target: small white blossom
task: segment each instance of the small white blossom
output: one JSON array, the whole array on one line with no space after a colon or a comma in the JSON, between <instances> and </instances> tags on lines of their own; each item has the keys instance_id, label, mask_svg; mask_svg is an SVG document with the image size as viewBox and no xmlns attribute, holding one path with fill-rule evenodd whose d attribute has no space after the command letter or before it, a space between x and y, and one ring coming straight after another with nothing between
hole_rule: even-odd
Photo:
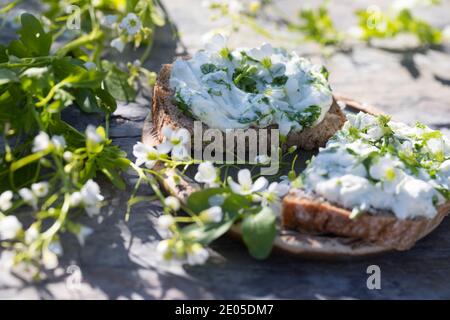
<instances>
[{"instance_id":1,"label":"small white blossom","mask_svg":"<svg viewBox=\"0 0 450 320\"><path fill-rule=\"evenodd\" d=\"M40 183L35 183L31 185L31 189L34 195L39 198L45 197L48 193L49 189L49 185L48 182L38 182Z\"/></svg>"},{"instance_id":2,"label":"small white blossom","mask_svg":"<svg viewBox=\"0 0 450 320\"><path fill-rule=\"evenodd\" d=\"M37 209L37 197L30 189L26 188L23 188L18 191L18 192L24 202L31 206L35 209Z\"/></svg>"},{"instance_id":3,"label":"small white blossom","mask_svg":"<svg viewBox=\"0 0 450 320\"><path fill-rule=\"evenodd\" d=\"M58 150L64 150L66 147L66 142L64 137L59 135L56 135L51 138L51 141L54 147Z\"/></svg>"},{"instance_id":4,"label":"small white blossom","mask_svg":"<svg viewBox=\"0 0 450 320\"><path fill-rule=\"evenodd\" d=\"M111 47L115 48L117 50L122 53L124 50L125 46L125 42L119 37L114 39L110 42Z\"/></svg>"},{"instance_id":5,"label":"small white blossom","mask_svg":"<svg viewBox=\"0 0 450 320\"><path fill-rule=\"evenodd\" d=\"M370 166L369 172L372 178L379 180L393 181L396 177L398 170L396 167L398 164L397 162L393 160L388 157L383 157L377 160L371 167Z\"/></svg>"},{"instance_id":6,"label":"small white blossom","mask_svg":"<svg viewBox=\"0 0 450 320\"><path fill-rule=\"evenodd\" d=\"M170 208L172 211L176 212L179 210L180 210L181 205L179 199L173 196L168 196L165 200L164 202L166 206Z\"/></svg>"},{"instance_id":7,"label":"small white blossom","mask_svg":"<svg viewBox=\"0 0 450 320\"><path fill-rule=\"evenodd\" d=\"M80 192L78 190L70 195L70 204L72 207L76 207L80 205L82 202L82 196Z\"/></svg>"},{"instance_id":8,"label":"small white blossom","mask_svg":"<svg viewBox=\"0 0 450 320\"><path fill-rule=\"evenodd\" d=\"M198 171L195 176L194 179L198 182L207 184L209 186L217 186L217 179L218 177L217 170L211 162L207 161L202 163L198 166Z\"/></svg>"},{"instance_id":9,"label":"small white blossom","mask_svg":"<svg viewBox=\"0 0 450 320\"><path fill-rule=\"evenodd\" d=\"M133 146L133 154L136 158L136 166L140 166L145 163L145 167L149 169L153 168L154 166L157 162L160 156L160 152L155 148L151 146L148 146L140 142L136 142L138 143Z\"/></svg>"},{"instance_id":10,"label":"small white blossom","mask_svg":"<svg viewBox=\"0 0 450 320\"><path fill-rule=\"evenodd\" d=\"M189 248L187 254L187 261L189 265L200 265L205 263L209 257L209 253L204 247L199 244L196 243Z\"/></svg>"},{"instance_id":11,"label":"small white blossom","mask_svg":"<svg viewBox=\"0 0 450 320\"><path fill-rule=\"evenodd\" d=\"M161 215L158 219L158 226L163 230L168 230L175 222L175 220L173 216L169 215Z\"/></svg>"},{"instance_id":12,"label":"small white blossom","mask_svg":"<svg viewBox=\"0 0 450 320\"><path fill-rule=\"evenodd\" d=\"M160 260L166 260L170 259L172 248L171 241L167 239L159 242L156 249L158 256Z\"/></svg>"},{"instance_id":13,"label":"small white blossom","mask_svg":"<svg viewBox=\"0 0 450 320\"><path fill-rule=\"evenodd\" d=\"M0 240L13 240L22 229L22 225L19 221L15 216L10 215L2 218L0 218Z\"/></svg>"},{"instance_id":14,"label":"small white blossom","mask_svg":"<svg viewBox=\"0 0 450 320\"><path fill-rule=\"evenodd\" d=\"M98 184L90 178L82 188L80 192L85 209L89 216L97 215L100 211L100 207L101 203L104 199L100 192L100 188Z\"/></svg>"},{"instance_id":15,"label":"small white blossom","mask_svg":"<svg viewBox=\"0 0 450 320\"><path fill-rule=\"evenodd\" d=\"M63 154L63 158L66 162L70 162L73 158L73 153L69 151L65 151Z\"/></svg>"},{"instance_id":16,"label":"small white blossom","mask_svg":"<svg viewBox=\"0 0 450 320\"><path fill-rule=\"evenodd\" d=\"M230 177L228 179L228 183L230 187L233 192L238 194L247 195L257 192L261 191L267 187L268 182L266 178L262 177L258 178L253 184L250 171L247 169L243 169L238 172L238 184Z\"/></svg>"},{"instance_id":17,"label":"small white blossom","mask_svg":"<svg viewBox=\"0 0 450 320\"><path fill-rule=\"evenodd\" d=\"M137 34L141 29L142 27L142 23L139 18L135 13L129 13L121 22L119 26L123 30L125 30L127 34L133 36Z\"/></svg>"},{"instance_id":18,"label":"small white blossom","mask_svg":"<svg viewBox=\"0 0 450 320\"><path fill-rule=\"evenodd\" d=\"M34 153L46 150L51 146L51 143L50 138L48 134L42 131L34 138L32 150L33 154Z\"/></svg>"},{"instance_id":19,"label":"small white blossom","mask_svg":"<svg viewBox=\"0 0 450 320\"><path fill-rule=\"evenodd\" d=\"M264 43L261 47L257 48L253 48L248 51L248 55L254 59L259 60L257 61L262 61L265 59L270 59L270 58L274 53L274 51L271 45L267 43Z\"/></svg>"},{"instance_id":20,"label":"small white blossom","mask_svg":"<svg viewBox=\"0 0 450 320\"><path fill-rule=\"evenodd\" d=\"M5 211L9 210L12 206L13 193L11 190L7 190L0 195L0 211Z\"/></svg>"},{"instance_id":21,"label":"small white blossom","mask_svg":"<svg viewBox=\"0 0 450 320\"><path fill-rule=\"evenodd\" d=\"M171 152L172 158L176 160L183 160L189 158L189 151L187 148L187 146L190 142L191 137L189 132L187 129L181 128L177 130L173 130L169 127L165 126L162 130L165 140L163 143L158 146L158 150L163 153Z\"/></svg>"},{"instance_id":22,"label":"small white blossom","mask_svg":"<svg viewBox=\"0 0 450 320\"><path fill-rule=\"evenodd\" d=\"M204 39L204 45L206 50L213 53L218 53L220 54L221 52L228 51L227 47L228 39L227 37L221 34L214 34L209 39L207 38Z\"/></svg>"},{"instance_id":23,"label":"small white blossom","mask_svg":"<svg viewBox=\"0 0 450 320\"><path fill-rule=\"evenodd\" d=\"M205 210L200 213L200 219L205 222L210 223L218 223L222 221L223 216L223 212L221 207L219 206L214 206Z\"/></svg>"},{"instance_id":24,"label":"small white blossom","mask_svg":"<svg viewBox=\"0 0 450 320\"><path fill-rule=\"evenodd\" d=\"M25 243L30 244L39 238L39 231L36 225L32 224L25 232Z\"/></svg>"},{"instance_id":25,"label":"small white blossom","mask_svg":"<svg viewBox=\"0 0 450 320\"><path fill-rule=\"evenodd\" d=\"M86 136L88 141L89 141L95 144L98 144L104 141L104 138L97 132L96 127L92 125L88 125L85 131Z\"/></svg>"},{"instance_id":26,"label":"small white blossom","mask_svg":"<svg viewBox=\"0 0 450 320\"><path fill-rule=\"evenodd\" d=\"M261 201L262 206L266 206L271 208L275 213L281 213L281 198L288 193L290 187L288 183L284 183L272 182L266 190L261 193L262 197L262 203Z\"/></svg>"}]
</instances>

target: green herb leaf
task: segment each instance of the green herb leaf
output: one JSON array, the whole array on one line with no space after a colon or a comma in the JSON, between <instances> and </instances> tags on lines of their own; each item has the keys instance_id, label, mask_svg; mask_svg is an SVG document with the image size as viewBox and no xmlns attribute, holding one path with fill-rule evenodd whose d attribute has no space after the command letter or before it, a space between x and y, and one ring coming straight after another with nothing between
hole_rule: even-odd
<instances>
[{"instance_id":1,"label":"green herb leaf","mask_svg":"<svg viewBox=\"0 0 450 320\"><path fill-rule=\"evenodd\" d=\"M37 18L30 14L24 13L21 17L21 23L22 27L18 32L20 36L20 41L14 41L10 47L11 53L16 56L21 58L26 57L33 57L46 56L49 54L52 43L52 38L51 34L45 32L40 22Z\"/></svg>"},{"instance_id":2,"label":"green herb leaf","mask_svg":"<svg viewBox=\"0 0 450 320\"><path fill-rule=\"evenodd\" d=\"M273 242L276 236L276 218L271 209L266 207L259 212L260 213L247 215L243 220L241 227L242 227L243 239L251 255L257 259L263 259L267 258L272 250Z\"/></svg>"},{"instance_id":3,"label":"green herb leaf","mask_svg":"<svg viewBox=\"0 0 450 320\"><path fill-rule=\"evenodd\" d=\"M136 92L134 88L128 83L128 74L120 69L114 64L110 62L106 61L102 61L102 67L107 73L104 83L106 88L115 99L121 101L128 101L126 102L134 101L136 97Z\"/></svg>"},{"instance_id":4,"label":"green herb leaf","mask_svg":"<svg viewBox=\"0 0 450 320\"><path fill-rule=\"evenodd\" d=\"M207 63L202 65L201 65L200 69L203 74L208 74L217 71L217 67L213 64L211 63Z\"/></svg>"},{"instance_id":5,"label":"green herb leaf","mask_svg":"<svg viewBox=\"0 0 450 320\"><path fill-rule=\"evenodd\" d=\"M289 78L285 75L281 76L279 76L274 78L272 82L272 85L278 86L282 86L285 85L288 79Z\"/></svg>"},{"instance_id":6,"label":"green herb leaf","mask_svg":"<svg viewBox=\"0 0 450 320\"><path fill-rule=\"evenodd\" d=\"M1 68L0 71L0 86L9 83L14 82L18 82L20 81L15 72L12 71L8 69Z\"/></svg>"}]
</instances>

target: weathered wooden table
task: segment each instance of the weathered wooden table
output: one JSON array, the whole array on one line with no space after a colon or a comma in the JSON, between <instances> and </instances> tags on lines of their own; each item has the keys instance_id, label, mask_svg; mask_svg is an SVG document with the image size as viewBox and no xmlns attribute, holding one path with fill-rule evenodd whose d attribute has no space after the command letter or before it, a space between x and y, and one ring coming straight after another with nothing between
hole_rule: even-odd
<instances>
[{"instance_id":1,"label":"weathered wooden table","mask_svg":"<svg viewBox=\"0 0 450 320\"><path fill-rule=\"evenodd\" d=\"M104 188L109 204L102 212L103 223L85 220L95 231L82 249L73 237L63 238L64 255L59 271L40 284L30 283L18 277L0 274L0 298L38 298L125 299L254 298L298 298L315 299L338 298L450 298L450 219L446 219L436 231L421 241L411 250L363 260L331 261L312 261L275 253L266 261L256 261L248 255L244 246L236 240L224 237L212 245L212 259L203 267L184 267L177 265L161 265L155 258L155 247L160 237L153 226L161 208L156 204L143 204L136 206L128 223L123 221L127 194ZM440 50L384 50L358 45L351 52L337 53L323 61L330 70L332 87L335 91L376 106L399 120L411 123L419 120L450 135L450 49L448 45ZM200 5L201 1L171 0L164 2L167 10L179 30L181 41L174 41L169 27L159 30L153 53L148 66L157 70L161 63L171 62L176 56L188 52L193 52L201 46L201 35L221 22L210 23L206 18L209 13ZM149 111L150 97L145 93L134 103L120 106L114 116L111 131L112 138L131 155L132 145L140 139L142 125ZM388 1L359 1L356 6L353 1L332 1L331 11L339 27L348 28L353 22L351 9L376 3L384 6ZM417 10L419 14L441 27L449 23L450 1L445 1L441 7ZM369 290L366 285L368 265L378 265L381 270L381 290ZM259 44L263 39L244 29L232 38L232 44L247 46ZM320 62L319 50L312 44L290 47ZM66 280L75 267L82 272L82 285L72 286ZM288 8L298 8L297 1L279 0L280 6L293 16L295 12ZM75 123L82 128L92 119L72 114ZM129 175L130 187L135 177Z\"/></svg>"}]
</instances>

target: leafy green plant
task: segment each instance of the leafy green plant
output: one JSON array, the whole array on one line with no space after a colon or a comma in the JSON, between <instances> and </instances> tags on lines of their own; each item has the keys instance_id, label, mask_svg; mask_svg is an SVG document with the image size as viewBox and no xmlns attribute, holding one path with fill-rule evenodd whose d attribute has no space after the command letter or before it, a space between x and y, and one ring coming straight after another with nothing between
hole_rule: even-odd
<instances>
[{"instance_id":1,"label":"leafy green plant","mask_svg":"<svg viewBox=\"0 0 450 320\"><path fill-rule=\"evenodd\" d=\"M110 115L117 107L117 100L132 101L136 96L136 82L144 76L149 82L154 81L154 73L142 68L140 61L127 64L127 72L110 61L103 60L105 49L114 33L99 22L105 13L116 14L118 22L126 20L129 25L115 26L115 32L126 41L133 41L136 46L142 43L148 44L141 60L145 60L151 47L151 36L155 26L163 23L152 0L121 1L71 1L81 9L81 30L69 30L62 2L47 0L48 9L44 23L31 14L25 13L21 15L17 39L0 46L0 128L4 150L0 155L0 239L2 264L21 266L33 270L38 277L42 266L51 270L58 265L58 256L63 252L58 238L63 231L72 233L83 243L92 230L76 221L84 211L91 217L97 216L104 201L99 185L93 180L102 177L123 191L126 186L121 174L132 165L125 152L113 144L108 137ZM62 118L63 110L77 107L81 111L104 119L104 126L95 127L90 125L80 132ZM16 1L2 9L2 14L8 14L21 1ZM138 24L133 27L131 19L138 15ZM132 36L129 29L134 27ZM59 39L64 34L64 42Z\"/></svg>"},{"instance_id":2,"label":"leafy green plant","mask_svg":"<svg viewBox=\"0 0 450 320\"><path fill-rule=\"evenodd\" d=\"M393 15L388 14L380 11L360 10L356 13L359 19L359 25L361 32L361 38L364 40L369 41L375 38L391 38L403 33L407 33L416 36L419 41L422 45L436 45L442 43L442 34L440 30L431 26L429 23L413 16L412 12L408 9L404 9Z\"/></svg>"},{"instance_id":3,"label":"leafy green plant","mask_svg":"<svg viewBox=\"0 0 450 320\"><path fill-rule=\"evenodd\" d=\"M299 18L301 22L299 24L291 23L288 24L288 28L293 31L299 31L304 35L304 39L308 41L312 41L324 46L333 45L337 45L341 43L343 39L343 34L336 29L332 20L329 14L328 5L328 0L315 9L301 9L298 14Z\"/></svg>"},{"instance_id":4,"label":"leafy green plant","mask_svg":"<svg viewBox=\"0 0 450 320\"><path fill-rule=\"evenodd\" d=\"M116 109L116 101L112 95L121 90L110 91L105 85L111 75L98 68L91 68L74 51L81 52L88 41L69 42L52 52L53 35L45 31L40 21L32 15L24 13L21 17L21 26L18 31L19 37L0 49L0 129L3 133L4 150L0 160L0 185L6 197L1 209L0 224L4 226L7 220L15 226L12 233L10 228L0 229L1 246L14 254L14 263L38 267L42 263L49 268L56 266L57 254L61 253L59 242L59 232L68 231L79 237L81 242L90 231L73 220L84 209L91 215L97 214L103 200L98 185L92 180L102 174L121 190L126 186L120 174L129 167L130 163L125 154L107 138L107 128L88 126L85 133L80 132L62 119L61 113L64 109L76 107L87 113L96 113L108 116ZM27 211L32 214L24 216ZM17 219L15 213L22 219Z\"/></svg>"}]
</instances>

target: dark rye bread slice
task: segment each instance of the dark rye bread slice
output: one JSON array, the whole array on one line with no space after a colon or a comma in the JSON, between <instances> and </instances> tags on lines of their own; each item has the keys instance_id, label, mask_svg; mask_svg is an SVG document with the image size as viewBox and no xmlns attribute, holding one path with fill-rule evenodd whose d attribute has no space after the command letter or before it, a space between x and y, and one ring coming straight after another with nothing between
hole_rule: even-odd
<instances>
[{"instance_id":1,"label":"dark rye bread slice","mask_svg":"<svg viewBox=\"0 0 450 320\"><path fill-rule=\"evenodd\" d=\"M404 250L411 248L417 241L425 236L438 226L443 219L450 211L450 201L437 207L438 212L433 219L427 219L422 217L402 220L396 218L394 214L390 212L382 212L374 214L368 213L362 213L355 218L350 219L351 211L328 202L318 197L313 197L300 190L293 190L283 199L282 222L282 226L288 229L325 234L330 234L345 237L364 240L369 242L389 249Z\"/></svg>"},{"instance_id":2,"label":"dark rye bread slice","mask_svg":"<svg viewBox=\"0 0 450 320\"><path fill-rule=\"evenodd\" d=\"M194 120L181 111L173 102L174 93L171 89L169 83L172 65L170 64L164 64L158 76L157 81L154 87L152 110L153 132L157 140L161 142L163 140L162 127L169 126L175 129L186 127L193 136ZM305 150L310 150L325 146L326 142L341 128L346 120L345 116L335 99L333 99L333 104L323 120L319 124L312 128L308 128L296 133L290 133L285 144L286 147L296 145ZM203 130L209 129L207 125L203 124ZM270 145L270 139L267 144Z\"/></svg>"}]
</instances>

